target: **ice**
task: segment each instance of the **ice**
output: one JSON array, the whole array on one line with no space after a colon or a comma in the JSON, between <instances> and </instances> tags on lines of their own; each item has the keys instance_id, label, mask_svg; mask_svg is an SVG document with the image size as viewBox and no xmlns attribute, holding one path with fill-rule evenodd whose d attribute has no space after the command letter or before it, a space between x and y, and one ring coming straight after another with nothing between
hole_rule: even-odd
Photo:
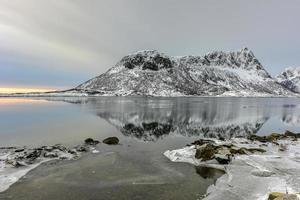
<instances>
[{"instance_id":1,"label":"ice","mask_svg":"<svg viewBox=\"0 0 300 200\"><path fill-rule=\"evenodd\" d=\"M267 152L263 154L241 155L236 156L234 160L228 165L219 165L201 162L194 158L195 152L195 146L183 147L185 148L174 150L169 150L164 153L164 155L174 162L185 162L197 165L206 165L206 166L222 168L226 173L217 180L215 184L210 186L207 190L207 195L204 200L215 200L219 199L226 200L239 200L243 199L260 200L266 200L270 192L295 193L299 193L300 189L300 159L299 155L300 149L300 143L289 140L283 140L278 143L284 144L288 144L288 149L284 152L278 151L278 145L270 144L266 147ZM258 147L256 143L244 144L239 143L240 139L233 139L233 141L237 146Z\"/></svg>"}]
</instances>

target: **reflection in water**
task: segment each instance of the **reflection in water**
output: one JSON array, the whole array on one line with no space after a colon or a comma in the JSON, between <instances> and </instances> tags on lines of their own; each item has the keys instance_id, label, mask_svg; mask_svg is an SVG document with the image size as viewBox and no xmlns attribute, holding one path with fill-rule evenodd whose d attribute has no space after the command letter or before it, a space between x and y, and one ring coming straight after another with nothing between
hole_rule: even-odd
<instances>
[{"instance_id":1,"label":"reflection in water","mask_svg":"<svg viewBox=\"0 0 300 200\"><path fill-rule=\"evenodd\" d=\"M198 174L203 178L205 179L218 177L223 174L224 174L224 171L223 171L219 169L212 168L200 166L195 166L196 172Z\"/></svg>"},{"instance_id":2,"label":"reflection in water","mask_svg":"<svg viewBox=\"0 0 300 200\"><path fill-rule=\"evenodd\" d=\"M251 98L145 98L137 97L133 98L119 97L108 97L106 98L69 99L65 101L75 103L80 103L89 110L108 122L118 129L122 134L142 140L147 141L155 141L162 138L167 135L200 136L205 137L228 138L239 136L244 137L249 135L258 133L262 126L271 118L277 118L289 125L299 125L300 120L299 111L299 99ZM278 127L278 124L273 125Z\"/></svg>"}]
</instances>

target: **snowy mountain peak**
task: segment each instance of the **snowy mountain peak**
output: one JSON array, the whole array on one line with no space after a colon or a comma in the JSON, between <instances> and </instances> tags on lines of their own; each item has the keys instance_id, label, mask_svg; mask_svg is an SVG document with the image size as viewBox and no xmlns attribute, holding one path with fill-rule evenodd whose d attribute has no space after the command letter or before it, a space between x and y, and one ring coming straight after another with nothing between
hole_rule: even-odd
<instances>
[{"instance_id":1,"label":"snowy mountain peak","mask_svg":"<svg viewBox=\"0 0 300 200\"><path fill-rule=\"evenodd\" d=\"M285 87L286 87L291 90L297 93L300 93L300 66L298 67L289 67L285 69L282 73L277 76L276 77L276 81Z\"/></svg>"},{"instance_id":2,"label":"snowy mountain peak","mask_svg":"<svg viewBox=\"0 0 300 200\"><path fill-rule=\"evenodd\" d=\"M240 49L242 50L232 52L216 51L211 52L203 56L193 56L171 57L154 50L146 50L133 53L124 57L113 67L105 73L78 86L75 90L89 94L98 95L139 95L162 96L179 96L186 95L209 96L237 96L292 95L292 93L274 80L263 67L254 55L252 51L247 48Z\"/></svg>"}]
</instances>

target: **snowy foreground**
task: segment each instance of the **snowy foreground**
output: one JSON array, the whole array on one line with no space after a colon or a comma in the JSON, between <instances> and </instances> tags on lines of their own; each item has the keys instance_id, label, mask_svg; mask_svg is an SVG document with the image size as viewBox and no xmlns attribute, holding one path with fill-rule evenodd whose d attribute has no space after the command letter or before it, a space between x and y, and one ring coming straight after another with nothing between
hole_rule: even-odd
<instances>
[{"instance_id":1,"label":"snowy foreground","mask_svg":"<svg viewBox=\"0 0 300 200\"><path fill-rule=\"evenodd\" d=\"M199 166L206 166L219 169L223 169L226 173L216 181L215 185L212 185L208 188L205 200L239 200L243 199L260 200L267 200L270 193L277 192L295 194L300 198L300 142L290 139L284 139L276 141L276 143L263 143L256 141L250 141L246 139L239 138L235 138L229 141L214 140L217 145L224 145L232 144L237 147L242 148L260 148L266 150L266 152L241 155L235 155L234 157L228 165L221 165L215 160L211 160L203 162L195 157L197 145L188 146L181 149L173 150L168 150L163 154L173 162L184 162Z\"/></svg>"}]
</instances>

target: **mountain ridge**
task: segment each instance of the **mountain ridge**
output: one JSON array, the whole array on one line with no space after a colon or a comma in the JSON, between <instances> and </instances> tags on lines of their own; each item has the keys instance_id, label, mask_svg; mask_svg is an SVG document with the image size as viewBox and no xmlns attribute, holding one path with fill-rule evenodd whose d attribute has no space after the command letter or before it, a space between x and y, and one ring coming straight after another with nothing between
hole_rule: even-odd
<instances>
[{"instance_id":1,"label":"mountain ridge","mask_svg":"<svg viewBox=\"0 0 300 200\"><path fill-rule=\"evenodd\" d=\"M213 51L202 56L180 56L172 57L154 50L147 50L135 52L124 57L113 67L106 72L76 87L75 90L89 94L98 95L108 95L119 96L136 95L159 96L235 96L254 96L291 95L292 93L274 80L264 68L255 56L252 51L247 48L244 48L239 51L223 52L225 51Z\"/></svg>"}]
</instances>

